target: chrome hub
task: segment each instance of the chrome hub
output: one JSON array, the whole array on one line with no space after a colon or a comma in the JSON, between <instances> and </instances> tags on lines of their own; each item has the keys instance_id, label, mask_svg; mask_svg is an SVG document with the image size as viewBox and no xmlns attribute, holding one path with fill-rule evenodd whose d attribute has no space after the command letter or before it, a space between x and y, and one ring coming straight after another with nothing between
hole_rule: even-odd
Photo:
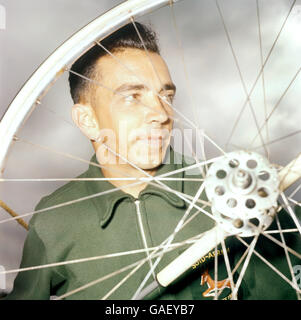
<instances>
[{"instance_id":1,"label":"chrome hub","mask_svg":"<svg viewBox=\"0 0 301 320\"><path fill-rule=\"evenodd\" d=\"M228 155L212 164L209 169L205 181L205 188L207 196L212 205L212 212L219 222L220 226L227 232L231 234L238 234L245 237L255 235L257 227L264 230L272 223L277 207L277 199L279 195L279 182L277 170L267 159L254 152L238 151L226 154Z\"/></svg>"}]
</instances>

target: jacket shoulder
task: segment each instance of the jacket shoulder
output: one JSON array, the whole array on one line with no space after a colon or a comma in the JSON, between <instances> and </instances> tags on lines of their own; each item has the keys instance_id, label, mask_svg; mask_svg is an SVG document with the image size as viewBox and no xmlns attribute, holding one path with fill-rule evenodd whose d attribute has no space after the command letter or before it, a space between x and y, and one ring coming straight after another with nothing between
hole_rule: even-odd
<instances>
[{"instance_id":1,"label":"jacket shoulder","mask_svg":"<svg viewBox=\"0 0 301 320\"><path fill-rule=\"evenodd\" d=\"M29 223L29 228L34 226L38 232L39 227L47 225L50 227L69 220L70 216L76 214L76 204L80 204L80 199L87 195L87 191L84 181L71 181L60 187L50 194L42 198L39 202L35 208L35 212ZM78 178L82 178L86 177L86 172L77 177Z\"/></svg>"}]
</instances>

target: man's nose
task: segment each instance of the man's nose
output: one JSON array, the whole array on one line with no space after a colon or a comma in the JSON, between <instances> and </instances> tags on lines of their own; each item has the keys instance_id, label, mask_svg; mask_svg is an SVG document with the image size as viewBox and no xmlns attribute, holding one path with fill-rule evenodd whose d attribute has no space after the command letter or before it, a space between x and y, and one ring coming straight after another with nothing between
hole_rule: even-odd
<instances>
[{"instance_id":1,"label":"man's nose","mask_svg":"<svg viewBox=\"0 0 301 320\"><path fill-rule=\"evenodd\" d=\"M146 102L145 119L147 123L157 122L162 124L168 121L169 119L169 115L167 111L168 106L166 102L164 103L162 99L159 95L153 92L149 92L148 98Z\"/></svg>"}]
</instances>

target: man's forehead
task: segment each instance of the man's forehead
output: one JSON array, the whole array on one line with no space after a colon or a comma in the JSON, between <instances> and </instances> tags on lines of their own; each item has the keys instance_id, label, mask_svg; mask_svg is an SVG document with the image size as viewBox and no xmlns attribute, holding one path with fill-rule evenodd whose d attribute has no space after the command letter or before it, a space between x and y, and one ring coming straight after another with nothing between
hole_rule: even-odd
<instances>
[{"instance_id":1,"label":"man's forehead","mask_svg":"<svg viewBox=\"0 0 301 320\"><path fill-rule=\"evenodd\" d=\"M161 56L157 53L151 52L145 52L144 50L132 48L124 48L122 49L114 50L111 55L107 54L99 58L97 62L97 71L103 76L112 76L116 77L124 75L129 76L135 76L135 73L143 73L158 72L163 73L167 76L169 76L168 68L165 62ZM117 74L111 73L114 71L118 71L122 74Z\"/></svg>"},{"instance_id":2,"label":"man's forehead","mask_svg":"<svg viewBox=\"0 0 301 320\"><path fill-rule=\"evenodd\" d=\"M138 49L127 48L113 52L112 56L108 54L100 58L97 64L97 70L96 68L97 77L103 86L99 88L101 92L104 88L109 88L110 94L126 94L126 91L137 91L154 89L158 92L163 93L163 91L171 90L175 93L176 88L172 81L166 64L159 54L150 52L149 53L149 57L144 50Z\"/></svg>"}]
</instances>

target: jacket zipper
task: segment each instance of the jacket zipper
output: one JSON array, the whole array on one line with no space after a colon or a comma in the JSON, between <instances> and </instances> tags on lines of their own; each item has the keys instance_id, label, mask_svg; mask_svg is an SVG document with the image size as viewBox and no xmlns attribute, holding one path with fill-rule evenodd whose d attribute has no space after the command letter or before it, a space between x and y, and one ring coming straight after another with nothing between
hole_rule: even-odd
<instances>
[{"instance_id":1,"label":"jacket zipper","mask_svg":"<svg viewBox=\"0 0 301 320\"><path fill-rule=\"evenodd\" d=\"M141 213L140 206L140 202L139 200L135 200L136 211L138 222L140 232L140 236L141 235L144 248L144 249L148 250L146 252L148 259L148 261L151 268L153 266L149 253L146 237L143 225ZM153 271L153 275L154 277L154 273Z\"/></svg>"}]
</instances>

